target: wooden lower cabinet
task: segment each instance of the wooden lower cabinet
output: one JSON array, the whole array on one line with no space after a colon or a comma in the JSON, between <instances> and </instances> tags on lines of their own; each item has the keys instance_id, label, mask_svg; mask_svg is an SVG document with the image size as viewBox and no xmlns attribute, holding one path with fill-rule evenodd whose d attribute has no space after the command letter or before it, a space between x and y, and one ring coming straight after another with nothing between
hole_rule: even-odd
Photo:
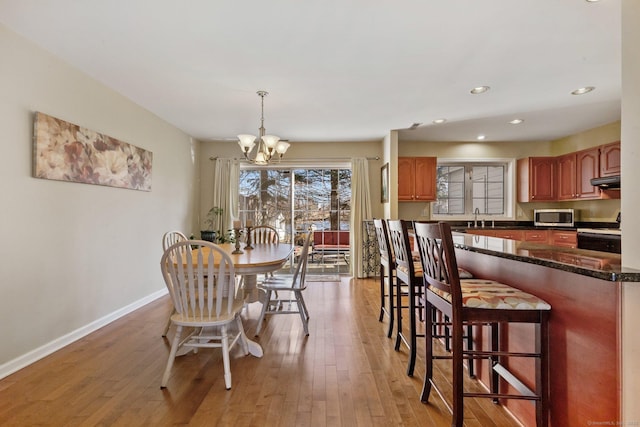
<instances>
[{"instance_id":1,"label":"wooden lower cabinet","mask_svg":"<svg viewBox=\"0 0 640 427\"><path fill-rule=\"evenodd\" d=\"M492 229L480 228L475 228L471 229L467 229L466 232L469 234L479 235L483 236L496 237L496 230Z\"/></svg>"},{"instance_id":2,"label":"wooden lower cabinet","mask_svg":"<svg viewBox=\"0 0 640 427\"><path fill-rule=\"evenodd\" d=\"M564 247L577 248L577 231L554 230L550 230L548 244L554 246L560 246Z\"/></svg>"},{"instance_id":3,"label":"wooden lower cabinet","mask_svg":"<svg viewBox=\"0 0 640 427\"><path fill-rule=\"evenodd\" d=\"M495 237L514 240L523 240L524 238L524 230L497 230L495 234Z\"/></svg>"},{"instance_id":4,"label":"wooden lower cabinet","mask_svg":"<svg viewBox=\"0 0 640 427\"><path fill-rule=\"evenodd\" d=\"M505 239L520 240L524 239L524 230L508 229L498 229L474 228L472 229L468 229L465 231L469 234L479 235L483 236L496 237Z\"/></svg>"},{"instance_id":5,"label":"wooden lower cabinet","mask_svg":"<svg viewBox=\"0 0 640 427\"><path fill-rule=\"evenodd\" d=\"M470 234L494 237L531 242L536 242L553 246L557 246L575 248L577 247L577 232L572 230L542 230L532 229L528 230L508 229L497 229L469 228L465 231Z\"/></svg>"},{"instance_id":6,"label":"wooden lower cabinet","mask_svg":"<svg viewBox=\"0 0 640 427\"><path fill-rule=\"evenodd\" d=\"M549 239L549 234L548 230L524 230L524 240L530 242L534 242L547 243Z\"/></svg>"},{"instance_id":7,"label":"wooden lower cabinet","mask_svg":"<svg viewBox=\"0 0 640 427\"><path fill-rule=\"evenodd\" d=\"M609 261L605 259L599 258L595 258L581 255L573 254L563 254L558 257L558 261L568 263L568 264L580 266L592 269L602 270L606 266Z\"/></svg>"}]
</instances>

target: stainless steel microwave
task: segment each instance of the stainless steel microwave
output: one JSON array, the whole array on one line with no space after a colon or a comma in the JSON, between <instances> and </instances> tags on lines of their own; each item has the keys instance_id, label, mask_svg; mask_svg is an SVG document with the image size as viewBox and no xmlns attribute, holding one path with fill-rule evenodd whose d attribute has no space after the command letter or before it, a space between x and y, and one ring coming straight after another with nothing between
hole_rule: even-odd
<instances>
[{"instance_id":1,"label":"stainless steel microwave","mask_svg":"<svg viewBox=\"0 0 640 427\"><path fill-rule=\"evenodd\" d=\"M536 209L534 212L534 226L573 227L575 220L575 209Z\"/></svg>"}]
</instances>

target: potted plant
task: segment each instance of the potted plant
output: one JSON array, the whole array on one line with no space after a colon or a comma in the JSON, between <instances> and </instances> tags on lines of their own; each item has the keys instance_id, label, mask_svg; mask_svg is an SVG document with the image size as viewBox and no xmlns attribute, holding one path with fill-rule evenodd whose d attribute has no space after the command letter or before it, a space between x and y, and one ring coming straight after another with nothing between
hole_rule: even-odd
<instances>
[{"instance_id":1,"label":"potted plant","mask_svg":"<svg viewBox=\"0 0 640 427\"><path fill-rule=\"evenodd\" d=\"M208 229L201 231L201 238L206 241L217 242L218 237L221 236L220 229L219 231L220 223L220 218L224 211L222 208L215 206L208 211L206 218L204 222Z\"/></svg>"}]
</instances>

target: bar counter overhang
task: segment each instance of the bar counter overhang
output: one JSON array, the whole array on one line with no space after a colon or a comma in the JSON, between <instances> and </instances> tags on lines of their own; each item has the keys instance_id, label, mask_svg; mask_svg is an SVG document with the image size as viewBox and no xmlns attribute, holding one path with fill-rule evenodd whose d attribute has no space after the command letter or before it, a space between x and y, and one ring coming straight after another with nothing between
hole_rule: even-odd
<instances>
[{"instance_id":1,"label":"bar counter overhang","mask_svg":"<svg viewBox=\"0 0 640 427\"><path fill-rule=\"evenodd\" d=\"M640 282L640 271L621 267L621 256L617 254L536 244L529 242L458 233L454 233L458 263L476 276L500 281L534 294L550 303L552 307L550 322L550 417L552 426L588 425L597 422L619 422L621 418L621 291L623 282ZM512 325L502 330L502 340L508 342L509 348L527 351L528 339L534 332L532 325ZM535 425L533 406L530 402L513 400L502 402L525 425ZM517 361L509 364L510 368L519 373L529 385L533 385L533 365L531 361ZM476 345L485 345L486 332L483 328L475 334ZM479 379L486 384L487 366L479 370Z\"/></svg>"}]
</instances>

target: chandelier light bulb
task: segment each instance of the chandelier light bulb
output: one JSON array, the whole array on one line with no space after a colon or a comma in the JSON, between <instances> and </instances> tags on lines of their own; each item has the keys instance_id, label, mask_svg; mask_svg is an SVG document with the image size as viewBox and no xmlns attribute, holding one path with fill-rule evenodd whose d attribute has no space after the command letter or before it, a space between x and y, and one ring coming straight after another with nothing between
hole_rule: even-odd
<instances>
[{"instance_id":1,"label":"chandelier light bulb","mask_svg":"<svg viewBox=\"0 0 640 427\"><path fill-rule=\"evenodd\" d=\"M290 145L289 143L283 141L279 141L275 148L276 150L280 155L281 156L286 152Z\"/></svg>"},{"instance_id":2,"label":"chandelier light bulb","mask_svg":"<svg viewBox=\"0 0 640 427\"><path fill-rule=\"evenodd\" d=\"M255 144L254 143L256 136L248 134L241 134L237 136L239 140L238 143L241 148L246 151L251 151L251 150Z\"/></svg>"},{"instance_id":3,"label":"chandelier light bulb","mask_svg":"<svg viewBox=\"0 0 640 427\"><path fill-rule=\"evenodd\" d=\"M267 148L271 150L276 147L277 144L280 138L276 136L272 135L264 135L263 137L262 135L262 140Z\"/></svg>"},{"instance_id":4,"label":"chandelier light bulb","mask_svg":"<svg viewBox=\"0 0 640 427\"><path fill-rule=\"evenodd\" d=\"M264 165L268 164L268 160L269 156L262 151L259 151L256 155L255 160L254 158L254 163L260 165Z\"/></svg>"}]
</instances>

